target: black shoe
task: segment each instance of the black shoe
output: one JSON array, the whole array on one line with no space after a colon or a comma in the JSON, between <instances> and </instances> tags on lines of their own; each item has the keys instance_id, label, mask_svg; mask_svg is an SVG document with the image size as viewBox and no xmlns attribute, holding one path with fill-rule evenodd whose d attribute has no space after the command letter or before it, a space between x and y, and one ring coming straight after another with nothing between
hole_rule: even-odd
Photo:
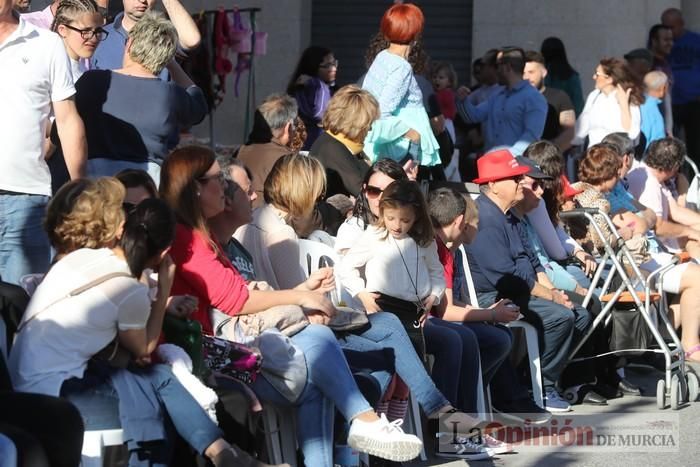
<instances>
[{"instance_id":1,"label":"black shoe","mask_svg":"<svg viewBox=\"0 0 700 467\"><path fill-rule=\"evenodd\" d=\"M605 383L596 383L592 388L595 392L607 399L611 399L623 397L623 391L616 386L618 385L612 386Z\"/></svg>"},{"instance_id":2,"label":"black shoe","mask_svg":"<svg viewBox=\"0 0 700 467\"><path fill-rule=\"evenodd\" d=\"M524 398L508 403L501 403L499 407L492 407L493 412L495 417L500 418L504 421L519 423L525 423L526 419L530 425L538 425L546 423L550 421L552 417L551 413L535 404L530 398Z\"/></svg>"},{"instance_id":3,"label":"black shoe","mask_svg":"<svg viewBox=\"0 0 700 467\"><path fill-rule=\"evenodd\" d=\"M641 396L641 389L637 386L625 379L621 379L618 384L618 388L624 395L637 396Z\"/></svg>"},{"instance_id":4,"label":"black shoe","mask_svg":"<svg viewBox=\"0 0 700 467\"><path fill-rule=\"evenodd\" d=\"M591 405L595 405L600 406L607 405L607 399L593 390L593 387L589 385L582 385L578 390L578 399L581 403Z\"/></svg>"}]
</instances>

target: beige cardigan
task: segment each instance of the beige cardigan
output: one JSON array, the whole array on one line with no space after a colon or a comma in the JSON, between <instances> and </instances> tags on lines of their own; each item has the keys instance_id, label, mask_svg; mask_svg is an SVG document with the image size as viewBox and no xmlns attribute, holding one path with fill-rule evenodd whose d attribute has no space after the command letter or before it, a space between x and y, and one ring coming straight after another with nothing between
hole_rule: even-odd
<instances>
[{"instance_id":1,"label":"beige cardigan","mask_svg":"<svg viewBox=\"0 0 700 467\"><path fill-rule=\"evenodd\" d=\"M235 232L234 236L249 252L252 256L257 280L265 281L276 290L292 289L305 281L306 277L299 261L298 235L294 231L271 205L265 203L263 206L254 210L253 219L250 224L243 225Z\"/></svg>"}]
</instances>

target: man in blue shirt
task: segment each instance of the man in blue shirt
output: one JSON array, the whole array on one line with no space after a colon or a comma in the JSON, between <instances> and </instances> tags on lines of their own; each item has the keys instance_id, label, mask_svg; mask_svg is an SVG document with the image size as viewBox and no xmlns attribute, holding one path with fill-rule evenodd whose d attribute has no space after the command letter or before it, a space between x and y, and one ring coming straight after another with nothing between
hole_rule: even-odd
<instances>
[{"instance_id":1,"label":"man in blue shirt","mask_svg":"<svg viewBox=\"0 0 700 467\"><path fill-rule=\"evenodd\" d=\"M91 68L112 70L122 68L125 48L129 32L145 13L154 7L156 0L123 0L124 11L116 16L114 22L104 27L108 34L107 38L100 42L91 60ZM161 0L170 20L177 30L180 47L186 50L192 49L198 46L201 40L201 36L197 27L190 15L180 2L180 0ZM161 79L167 79L168 75L166 69L160 75Z\"/></svg>"},{"instance_id":2,"label":"man in blue shirt","mask_svg":"<svg viewBox=\"0 0 700 467\"><path fill-rule=\"evenodd\" d=\"M457 109L464 120L469 123L481 123L484 137L484 150L488 151L500 146L509 147L512 154L520 155L529 144L541 138L544 129L548 107L545 97L527 81L523 79L525 60L524 50L517 48L504 48L498 52L497 62L499 81L504 87L484 102L475 106L466 98L469 94L467 87L462 87L458 90Z\"/></svg>"},{"instance_id":3,"label":"man in blue shirt","mask_svg":"<svg viewBox=\"0 0 700 467\"><path fill-rule=\"evenodd\" d=\"M560 397L555 387L563 371L573 344L575 334L580 336L590 324L590 316L586 310L573 304L564 292L541 284L542 276L546 275L537 257L525 246L519 219L511 213L510 209L523 199L523 176L531 171L530 167L520 165L507 150L498 150L485 155L477 161L479 177L473 181L479 184L482 193L476 200L479 210L479 230L474 241L466 249L472 275L480 306L489 306L499 298L509 298L519 306L525 320L534 325L541 333L540 353L542 361L542 374L546 397L545 408L551 412L565 412L571 409L569 404Z\"/></svg>"},{"instance_id":4,"label":"man in blue shirt","mask_svg":"<svg viewBox=\"0 0 700 467\"><path fill-rule=\"evenodd\" d=\"M688 155L697 162L700 162L700 34L685 29L685 24L681 11L675 8L669 8L661 14L661 23L672 30L674 44L668 59L672 68L674 79L672 90L673 118L678 132L682 127L684 131Z\"/></svg>"}]
</instances>

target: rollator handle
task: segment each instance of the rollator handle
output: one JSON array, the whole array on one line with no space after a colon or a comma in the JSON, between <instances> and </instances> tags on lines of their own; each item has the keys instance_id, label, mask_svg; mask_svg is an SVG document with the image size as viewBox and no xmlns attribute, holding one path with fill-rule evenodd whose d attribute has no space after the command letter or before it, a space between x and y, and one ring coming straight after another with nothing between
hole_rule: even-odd
<instances>
[{"instance_id":1,"label":"rollator handle","mask_svg":"<svg viewBox=\"0 0 700 467\"><path fill-rule=\"evenodd\" d=\"M562 218L567 218L578 217L587 214L593 215L600 214L599 208L588 208L584 207L582 208L576 208L571 210L565 211L560 211L559 215L561 219Z\"/></svg>"}]
</instances>

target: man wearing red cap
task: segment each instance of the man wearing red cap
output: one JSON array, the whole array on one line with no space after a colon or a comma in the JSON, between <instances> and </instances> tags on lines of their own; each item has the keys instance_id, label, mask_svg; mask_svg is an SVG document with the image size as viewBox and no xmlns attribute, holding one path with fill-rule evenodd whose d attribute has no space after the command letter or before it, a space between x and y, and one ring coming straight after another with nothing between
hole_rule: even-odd
<instances>
[{"instance_id":1,"label":"man wearing red cap","mask_svg":"<svg viewBox=\"0 0 700 467\"><path fill-rule=\"evenodd\" d=\"M555 387L563 371L574 340L574 334L581 335L590 324L590 316L586 310L573 304L565 293L545 287L538 282L538 275L545 273L536 256L527 250L521 237L518 218L510 213L510 209L523 198L522 177L531 171L530 167L519 164L508 150L498 150L486 154L477 161L479 177L473 181L479 184L482 193L476 200L479 210L479 230L473 243L466 248L472 276L478 297L480 306L488 306L501 298L509 298L519 306L525 320L537 327L542 334L541 350L543 383L546 395L545 408L551 412L564 412L570 410L569 404L560 397Z\"/></svg>"}]
</instances>

